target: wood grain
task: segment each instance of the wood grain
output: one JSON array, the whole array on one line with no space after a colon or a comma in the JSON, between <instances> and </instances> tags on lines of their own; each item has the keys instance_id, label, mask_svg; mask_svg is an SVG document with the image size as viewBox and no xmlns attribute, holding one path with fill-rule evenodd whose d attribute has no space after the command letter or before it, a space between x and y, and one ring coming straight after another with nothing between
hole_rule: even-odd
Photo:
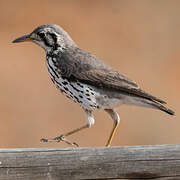
<instances>
[{"instance_id":1,"label":"wood grain","mask_svg":"<svg viewBox=\"0 0 180 180\"><path fill-rule=\"evenodd\" d=\"M140 146L114 147L106 148L108 147L94 148L76 148L54 149L47 149L49 148L42 149L38 148L26 149L16 148L18 149L0 149L0 180L59 180L84 179L88 180L93 179L156 179L161 180L176 179L180 179L180 145L159 145L155 146Z\"/></svg>"}]
</instances>

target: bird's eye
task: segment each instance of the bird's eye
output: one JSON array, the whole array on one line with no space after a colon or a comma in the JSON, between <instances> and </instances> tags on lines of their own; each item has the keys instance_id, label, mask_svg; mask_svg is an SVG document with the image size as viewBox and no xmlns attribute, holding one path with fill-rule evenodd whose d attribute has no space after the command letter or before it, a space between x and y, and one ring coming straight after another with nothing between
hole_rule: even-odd
<instances>
[{"instance_id":1,"label":"bird's eye","mask_svg":"<svg viewBox=\"0 0 180 180\"><path fill-rule=\"evenodd\" d=\"M42 33L38 33L38 34L42 40L45 36L45 34L41 32Z\"/></svg>"}]
</instances>

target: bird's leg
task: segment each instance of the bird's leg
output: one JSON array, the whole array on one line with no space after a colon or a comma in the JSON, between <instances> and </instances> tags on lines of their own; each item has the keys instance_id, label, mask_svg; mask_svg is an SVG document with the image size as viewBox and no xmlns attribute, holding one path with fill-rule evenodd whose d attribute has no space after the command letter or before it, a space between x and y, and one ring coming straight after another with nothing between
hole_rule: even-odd
<instances>
[{"instance_id":1,"label":"bird's leg","mask_svg":"<svg viewBox=\"0 0 180 180\"><path fill-rule=\"evenodd\" d=\"M120 120L120 118L117 112L116 112L112 109L105 109L106 112L110 115L114 122L113 124L113 128L108 139L106 146L110 146L111 143L114 135L119 124Z\"/></svg>"},{"instance_id":2,"label":"bird's leg","mask_svg":"<svg viewBox=\"0 0 180 180\"><path fill-rule=\"evenodd\" d=\"M67 143L67 144L74 145L78 147L78 144L77 143L68 141L65 137L66 137L82 130L86 128L87 128L91 127L94 123L94 118L92 114L92 111L85 110L86 118L87 122L86 125L82 126L71 131L66 133L62 134L61 135L54 138L48 138L50 139L44 138L40 140L43 142L58 142L63 141Z\"/></svg>"}]
</instances>

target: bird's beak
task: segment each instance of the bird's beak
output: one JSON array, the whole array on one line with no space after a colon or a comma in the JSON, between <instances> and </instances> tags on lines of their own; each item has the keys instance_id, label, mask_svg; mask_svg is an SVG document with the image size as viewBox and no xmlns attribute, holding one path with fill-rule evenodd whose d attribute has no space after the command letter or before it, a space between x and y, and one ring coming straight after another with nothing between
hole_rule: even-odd
<instances>
[{"instance_id":1,"label":"bird's beak","mask_svg":"<svg viewBox=\"0 0 180 180\"><path fill-rule=\"evenodd\" d=\"M18 38L13 41L13 43L16 43L28 41L32 41L32 38L31 40L30 35L25 35L23 36Z\"/></svg>"}]
</instances>

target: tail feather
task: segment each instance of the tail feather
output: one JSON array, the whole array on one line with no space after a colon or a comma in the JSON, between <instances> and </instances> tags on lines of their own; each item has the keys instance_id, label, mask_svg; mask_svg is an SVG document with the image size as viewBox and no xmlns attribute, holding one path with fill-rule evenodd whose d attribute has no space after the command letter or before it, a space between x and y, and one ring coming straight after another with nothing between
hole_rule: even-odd
<instances>
[{"instance_id":1,"label":"tail feather","mask_svg":"<svg viewBox=\"0 0 180 180\"><path fill-rule=\"evenodd\" d=\"M171 115L175 115L175 112L172 110L168 108L163 105L161 105L163 104L154 100L142 99L141 98L141 103L144 103L142 104L141 105L145 104L143 105L146 105L146 107L150 107L153 108L158 109ZM138 104L140 105L140 103Z\"/></svg>"},{"instance_id":2,"label":"tail feather","mask_svg":"<svg viewBox=\"0 0 180 180\"><path fill-rule=\"evenodd\" d=\"M157 105L156 103L156 107L162 111L163 111L171 115L175 115L175 112L173 110L169 109L162 105L158 103Z\"/></svg>"},{"instance_id":3,"label":"tail feather","mask_svg":"<svg viewBox=\"0 0 180 180\"><path fill-rule=\"evenodd\" d=\"M140 91L146 95L147 97L146 98L152 101L157 102L163 104L167 104L165 101L150 94L140 89L138 90Z\"/></svg>"},{"instance_id":4,"label":"tail feather","mask_svg":"<svg viewBox=\"0 0 180 180\"><path fill-rule=\"evenodd\" d=\"M172 110L164 106L158 102L152 101L147 103L149 104L153 107L160 110L165 112L171 115L175 115L175 112Z\"/></svg>"}]
</instances>

